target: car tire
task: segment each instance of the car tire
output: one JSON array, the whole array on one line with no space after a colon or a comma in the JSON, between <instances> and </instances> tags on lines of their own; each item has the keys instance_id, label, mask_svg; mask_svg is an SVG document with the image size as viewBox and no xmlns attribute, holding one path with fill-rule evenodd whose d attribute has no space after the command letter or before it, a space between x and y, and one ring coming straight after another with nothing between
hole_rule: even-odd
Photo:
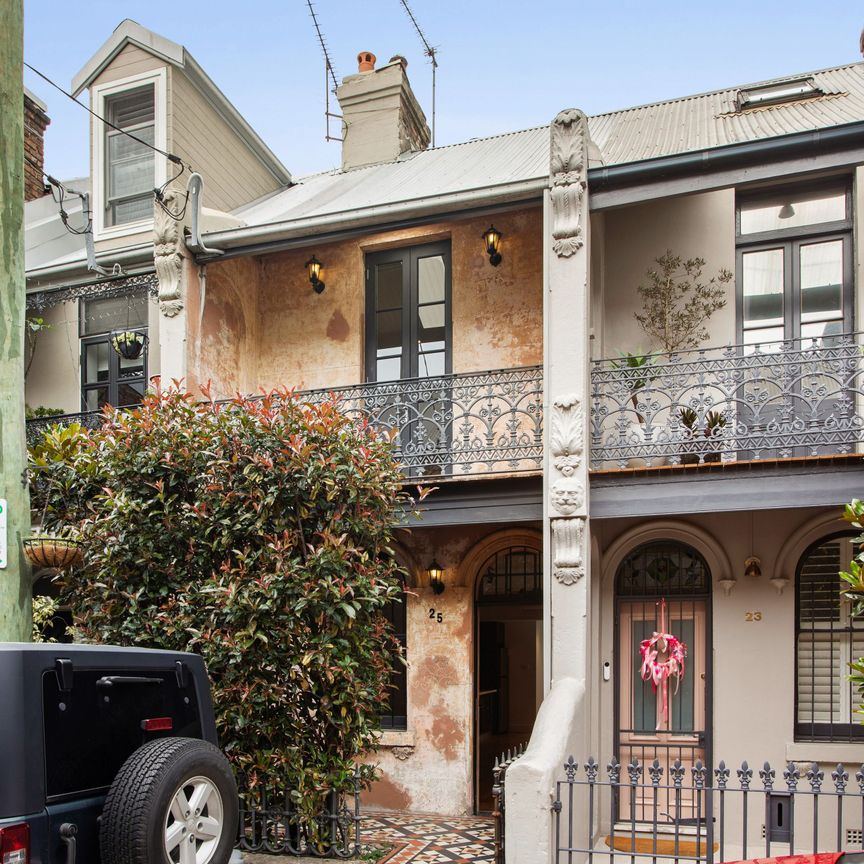
<instances>
[{"instance_id":1,"label":"car tire","mask_svg":"<svg viewBox=\"0 0 864 864\"><path fill-rule=\"evenodd\" d=\"M238 804L237 788L230 766L222 753L210 743L197 739L173 737L149 742L134 752L126 761L114 779L107 796L100 824L101 864L227 864L237 838Z\"/></svg>"}]
</instances>

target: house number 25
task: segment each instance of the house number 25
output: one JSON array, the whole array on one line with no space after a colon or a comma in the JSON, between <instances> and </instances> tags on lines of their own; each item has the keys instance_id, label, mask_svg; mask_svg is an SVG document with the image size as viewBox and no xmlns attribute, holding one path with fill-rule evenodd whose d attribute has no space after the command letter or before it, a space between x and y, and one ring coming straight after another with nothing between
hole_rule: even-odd
<instances>
[{"instance_id":1,"label":"house number 25","mask_svg":"<svg viewBox=\"0 0 864 864\"><path fill-rule=\"evenodd\" d=\"M762 611L745 611L745 622L758 622L762 620Z\"/></svg>"},{"instance_id":2,"label":"house number 25","mask_svg":"<svg viewBox=\"0 0 864 864\"><path fill-rule=\"evenodd\" d=\"M443 623L443 612L437 611L433 608L429 608L428 615L429 619L436 621L438 623Z\"/></svg>"}]
</instances>

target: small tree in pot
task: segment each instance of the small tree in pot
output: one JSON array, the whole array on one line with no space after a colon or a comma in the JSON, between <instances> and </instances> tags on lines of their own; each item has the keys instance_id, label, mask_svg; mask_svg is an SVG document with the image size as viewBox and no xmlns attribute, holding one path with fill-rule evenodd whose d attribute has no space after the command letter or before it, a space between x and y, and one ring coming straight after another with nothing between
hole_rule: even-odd
<instances>
[{"instance_id":1,"label":"small tree in pot","mask_svg":"<svg viewBox=\"0 0 864 864\"><path fill-rule=\"evenodd\" d=\"M705 259L698 257L684 260L669 249L654 261L657 267L646 270L646 281L637 287L642 301L642 311L635 314L635 318L646 334L654 340L664 352L671 353L696 348L707 340L709 335L706 323L714 313L726 306L726 285L734 278L731 271L721 267L716 276L703 280L702 269L705 265Z\"/></svg>"}]
</instances>

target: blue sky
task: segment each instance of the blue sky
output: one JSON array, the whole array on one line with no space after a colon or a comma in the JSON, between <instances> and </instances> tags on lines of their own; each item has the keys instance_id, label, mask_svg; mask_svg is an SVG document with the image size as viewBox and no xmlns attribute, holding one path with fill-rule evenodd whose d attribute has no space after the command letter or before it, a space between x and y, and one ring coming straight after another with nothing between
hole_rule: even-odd
<instances>
[{"instance_id":1,"label":"blue sky","mask_svg":"<svg viewBox=\"0 0 864 864\"><path fill-rule=\"evenodd\" d=\"M722 4L703 2L585 2L581 0L408 0L430 43L438 48L437 143L441 145L547 123L561 108L577 106L589 114L861 60L857 45L864 17L860 0L824 0L816 5L802 0L731 0ZM68 90L72 77L126 16L185 46L295 176L338 165L340 144L324 142L324 65L305 0L248 0L244 3L215 0L68 0L25 0L25 59ZM317 0L315 5L339 78L356 71L356 54L363 49L374 52L382 63L398 52L408 59L411 83L428 116L431 106L431 71L416 33L398 0ZM51 121L46 140L46 171L66 179L87 173L87 114L28 71L24 83L48 104Z\"/></svg>"}]
</instances>

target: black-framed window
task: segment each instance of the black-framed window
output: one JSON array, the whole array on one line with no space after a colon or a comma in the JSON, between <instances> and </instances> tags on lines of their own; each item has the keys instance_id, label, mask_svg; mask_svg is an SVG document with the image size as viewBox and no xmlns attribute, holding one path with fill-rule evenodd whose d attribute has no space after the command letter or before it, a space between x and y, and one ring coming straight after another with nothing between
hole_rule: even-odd
<instances>
[{"instance_id":1,"label":"black-framed window","mask_svg":"<svg viewBox=\"0 0 864 864\"><path fill-rule=\"evenodd\" d=\"M407 730L407 665L395 657L391 677L388 702L384 707L380 715L381 725L384 729ZM403 591L402 596L389 601L382 610L384 616L391 626L393 634L402 649L403 657L407 663L407 596Z\"/></svg>"},{"instance_id":2,"label":"black-framed window","mask_svg":"<svg viewBox=\"0 0 864 864\"><path fill-rule=\"evenodd\" d=\"M450 242L445 241L389 250L366 255L366 380L370 382L387 381L418 377L433 377L448 374L452 371L451 342L451 258Z\"/></svg>"},{"instance_id":3,"label":"black-framed window","mask_svg":"<svg viewBox=\"0 0 864 864\"><path fill-rule=\"evenodd\" d=\"M809 548L800 559L796 575L796 692L795 739L803 741L859 741L864 739L864 728L854 713L859 700L856 688L849 680L849 662L864 655L864 622L851 617L851 606L840 594L845 584L838 575L840 570L846 569L855 552L852 535L838 535L820 541Z\"/></svg>"},{"instance_id":4,"label":"black-framed window","mask_svg":"<svg viewBox=\"0 0 864 864\"><path fill-rule=\"evenodd\" d=\"M117 297L81 301L80 328L81 410L86 411L98 410L107 404L123 408L141 403L147 384L147 345L136 359L122 358L111 346L111 331L121 329L146 333L148 321L148 301L145 293Z\"/></svg>"},{"instance_id":5,"label":"black-framed window","mask_svg":"<svg viewBox=\"0 0 864 864\"><path fill-rule=\"evenodd\" d=\"M783 189L756 195L739 195L736 217L737 272L737 317L738 341L747 345L759 345L786 340L824 339L853 331L852 202L850 185L834 181L816 187Z\"/></svg>"}]
</instances>

